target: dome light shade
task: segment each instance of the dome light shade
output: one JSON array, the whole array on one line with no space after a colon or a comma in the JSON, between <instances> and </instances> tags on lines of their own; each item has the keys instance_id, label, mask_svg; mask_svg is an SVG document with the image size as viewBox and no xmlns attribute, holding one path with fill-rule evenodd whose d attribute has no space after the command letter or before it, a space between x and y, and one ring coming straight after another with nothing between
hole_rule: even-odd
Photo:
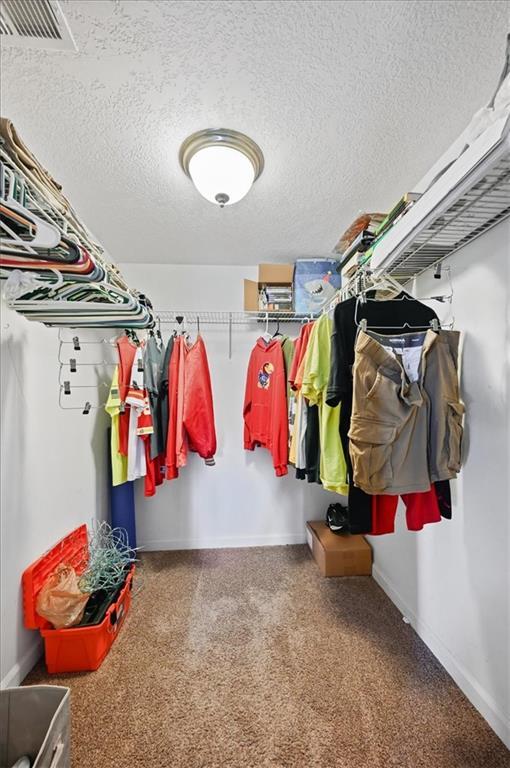
<instances>
[{"instance_id":1,"label":"dome light shade","mask_svg":"<svg viewBox=\"0 0 510 768\"><path fill-rule=\"evenodd\" d=\"M183 170L192 180L199 193L209 201L220 206L231 205L242 199L249 191L253 183L263 171L264 161L260 148L248 137L243 134L225 129L214 130L210 129L191 135L181 146L179 157Z\"/></svg>"},{"instance_id":2,"label":"dome light shade","mask_svg":"<svg viewBox=\"0 0 510 768\"><path fill-rule=\"evenodd\" d=\"M192 181L201 195L211 202L220 204L223 199L225 205L230 205L242 199L249 191L254 181L255 171L250 160L238 150L229 147L215 146L210 146L199 150L191 159L189 165L189 171Z\"/></svg>"}]
</instances>

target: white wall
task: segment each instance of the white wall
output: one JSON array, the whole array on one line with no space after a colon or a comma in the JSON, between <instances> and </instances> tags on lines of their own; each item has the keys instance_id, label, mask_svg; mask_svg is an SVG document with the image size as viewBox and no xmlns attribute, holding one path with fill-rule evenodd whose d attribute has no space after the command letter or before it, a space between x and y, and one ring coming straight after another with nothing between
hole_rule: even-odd
<instances>
[{"instance_id":1,"label":"white wall","mask_svg":"<svg viewBox=\"0 0 510 768\"><path fill-rule=\"evenodd\" d=\"M0 678L2 687L19 683L32 667L41 652L38 633L24 629L22 615L21 574L27 566L76 526L106 513L107 497L106 416L103 411L94 411L85 417L78 411L62 411L58 405L58 346L57 331L26 320L2 306L1 330L1 594ZM75 391L68 404L83 404L86 398L97 403L96 389ZM83 383L98 381L93 368L78 371L74 380ZM82 356L97 354L100 347L83 348Z\"/></svg>"},{"instance_id":2,"label":"white wall","mask_svg":"<svg viewBox=\"0 0 510 768\"><path fill-rule=\"evenodd\" d=\"M243 450L243 423L242 412L246 371L250 352L261 330L260 325L234 326L232 360L228 356L228 327L202 324L201 331L207 346L213 389L218 445L215 467L206 467L198 456L192 454L179 479L166 483L153 498L144 499L142 482L137 483L137 542L148 549L241 546L298 543L305 540L305 521L323 516L328 503L340 498L304 481L296 481L292 468L285 478L275 478L269 451L261 448L252 453ZM221 310L241 310L243 299L243 278L255 278L255 268L125 264L120 266L128 283L147 293L157 309ZM167 325L165 338L171 329Z\"/></svg>"},{"instance_id":3,"label":"white wall","mask_svg":"<svg viewBox=\"0 0 510 768\"><path fill-rule=\"evenodd\" d=\"M503 740L510 746L509 531L510 501L508 479L510 465L509 448L509 338L508 312L510 300L510 224L507 220L450 258L445 264L451 266L454 292L453 309L456 328L464 334L462 391L467 410L464 466L459 478L451 483L454 496L453 519L429 526L418 534L406 531L401 509L395 536L370 537L375 559L374 576L403 612L459 685ZM446 280L437 281L428 273L417 280L415 295L421 297L447 292ZM433 306L443 317L450 314L449 308L434 302Z\"/></svg>"},{"instance_id":4,"label":"white wall","mask_svg":"<svg viewBox=\"0 0 510 768\"><path fill-rule=\"evenodd\" d=\"M509 490L508 485L509 369L504 347L509 342L507 316L509 303L510 223L505 222L451 258L454 292L453 310L456 327L464 332L463 369L463 395L467 406L466 463L458 480L452 483L454 498L453 520L429 526L418 534L407 532L400 512L395 535L371 538L375 556L374 575L477 708L509 745ZM30 666L38 651L35 635L22 629L19 581L23 568L55 541L78 524L104 512L106 504L105 418L96 411L89 420L78 412L60 412L57 403L57 333L5 312L2 319L2 676L4 684L16 682ZM274 478L270 457L263 448L251 454L242 449L242 405L247 359L260 328L233 327L233 359L228 359L228 335L225 326L203 326L213 383L218 439L217 466L208 468L194 455L178 480L166 484L152 500L143 498L142 482L137 484L137 519L139 543L148 548L235 546L304 541L304 520L321 516L332 495L291 477ZM149 293L158 309L238 310L242 308L242 277L254 277L254 268L125 264L122 269L129 283ZM419 279L416 296L444 293L447 281L437 282L429 275ZM439 304L439 312L448 315L450 308Z\"/></svg>"}]
</instances>

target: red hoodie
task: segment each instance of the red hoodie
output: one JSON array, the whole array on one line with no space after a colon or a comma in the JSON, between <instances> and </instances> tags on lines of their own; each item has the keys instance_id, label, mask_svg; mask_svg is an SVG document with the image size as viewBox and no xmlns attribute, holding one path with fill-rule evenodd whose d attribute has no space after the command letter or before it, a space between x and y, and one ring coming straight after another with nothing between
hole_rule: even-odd
<instances>
[{"instance_id":1,"label":"red hoodie","mask_svg":"<svg viewBox=\"0 0 510 768\"><path fill-rule=\"evenodd\" d=\"M297 390L299 388L295 382L302 360L306 353L311 332L315 322L310 322L302 326L298 339L296 341L294 355L288 378L288 383L293 390Z\"/></svg>"},{"instance_id":2,"label":"red hoodie","mask_svg":"<svg viewBox=\"0 0 510 768\"><path fill-rule=\"evenodd\" d=\"M183 413L183 427L188 439L188 443L191 450L197 452L207 465L215 465L216 438L212 391L206 348L202 337L198 336L196 342L190 347L184 344L185 387Z\"/></svg>"},{"instance_id":3,"label":"red hoodie","mask_svg":"<svg viewBox=\"0 0 510 768\"><path fill-rule=\"evenodd\" d=\"M288 452L288 432L286 382L284 359L280 340L274 338L267 343L260 337L251 353L247 374L245 398L243 411L244 421L244 449L253 450L258 445L266 447L271 451L276 475L281 476L287 474Z\"/></svg>"},{"instance_id":4,"label":"red hoodie","mask_svg":"<svg viewBox=\"0 0 510 768\"><path fill-rule=\"evenodd\" d=\"M167 430L167 438L165 463L167 471L166 476L168 480L178 478L177 455L176 445L178 430L182 429L182 425L178 425L177 410L178 412L178 394L179 370L182 363L182 346L184 342L182 336L175 337L172 353L169 364L168 375L168 410L169 414Z\"/></svg>"},{"instance_id":5,"label":"red hoodie","mask_svg":"<svg viewBox=\"0 0 510 768\"><path fill-rule=\"evenodd\" d=\"M168 379L169 383L168 401L169 415L166 458L167 479L174 479L178 477L180 468L186 465L188 448L198 453L208 465L215 464L214 457L216 449L216 438L211 383L205 344L200 336L192 346L188 347L184 338L179 336L175 340L170 362Z\"/></svg>"}]
</instances>

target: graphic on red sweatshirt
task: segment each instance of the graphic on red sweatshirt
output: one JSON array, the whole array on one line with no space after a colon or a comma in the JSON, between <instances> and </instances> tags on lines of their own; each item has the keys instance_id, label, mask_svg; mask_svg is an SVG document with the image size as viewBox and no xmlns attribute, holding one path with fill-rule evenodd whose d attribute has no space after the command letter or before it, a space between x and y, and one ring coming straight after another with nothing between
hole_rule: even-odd
<instances>
[{"instance_id":1,"label":"graphic on red sweatshirt","mask_svg":"<svg viewBox=\"0 0 510 768\"><path fill-rule=\"evenodd\" d=\"M269 389L271 379L271 375L274 371L274 367L272 363L266 362L259 371L258 376L258 387L265 389Z\"/></svg>"},{"instance_id":2,"label":"graphic on red sweatshirt","mask_svg":"<svg viewBox=\"0 0 510 768\"><path fill-rule=\"evenodd\" d=\"M247 374L244 406L243 410L244 424L244 448L250 451L259 445L268 448L272 455L276 476L287 475L288 451L288 430L286 382L284 358L280 340L273 339L267 343L260 337L251 353Z\"/></svg>"}]
</instances>

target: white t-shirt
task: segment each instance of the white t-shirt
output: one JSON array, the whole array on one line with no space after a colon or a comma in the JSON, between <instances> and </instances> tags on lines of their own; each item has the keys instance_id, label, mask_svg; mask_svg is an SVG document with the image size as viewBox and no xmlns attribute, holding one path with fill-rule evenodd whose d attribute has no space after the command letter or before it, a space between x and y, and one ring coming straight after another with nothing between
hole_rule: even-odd
<instances>
[{"instance_id":1,"label":"white t-shirt","mask_svg":"<svg viewBox=\"0 0 510 768\"><path fill-rule=\"evenodd\" d=\"M143 362L143 348L141 344L137 349L134 359L130 379L130 387L125 401L130 407L128 438L128 459L127 480L135 480L147 474L145 445L142 434L149 434L147 426L140 428L139 420L147 410L150 416L149 404L144 385Z\"/></svg>"}]
</instances>

